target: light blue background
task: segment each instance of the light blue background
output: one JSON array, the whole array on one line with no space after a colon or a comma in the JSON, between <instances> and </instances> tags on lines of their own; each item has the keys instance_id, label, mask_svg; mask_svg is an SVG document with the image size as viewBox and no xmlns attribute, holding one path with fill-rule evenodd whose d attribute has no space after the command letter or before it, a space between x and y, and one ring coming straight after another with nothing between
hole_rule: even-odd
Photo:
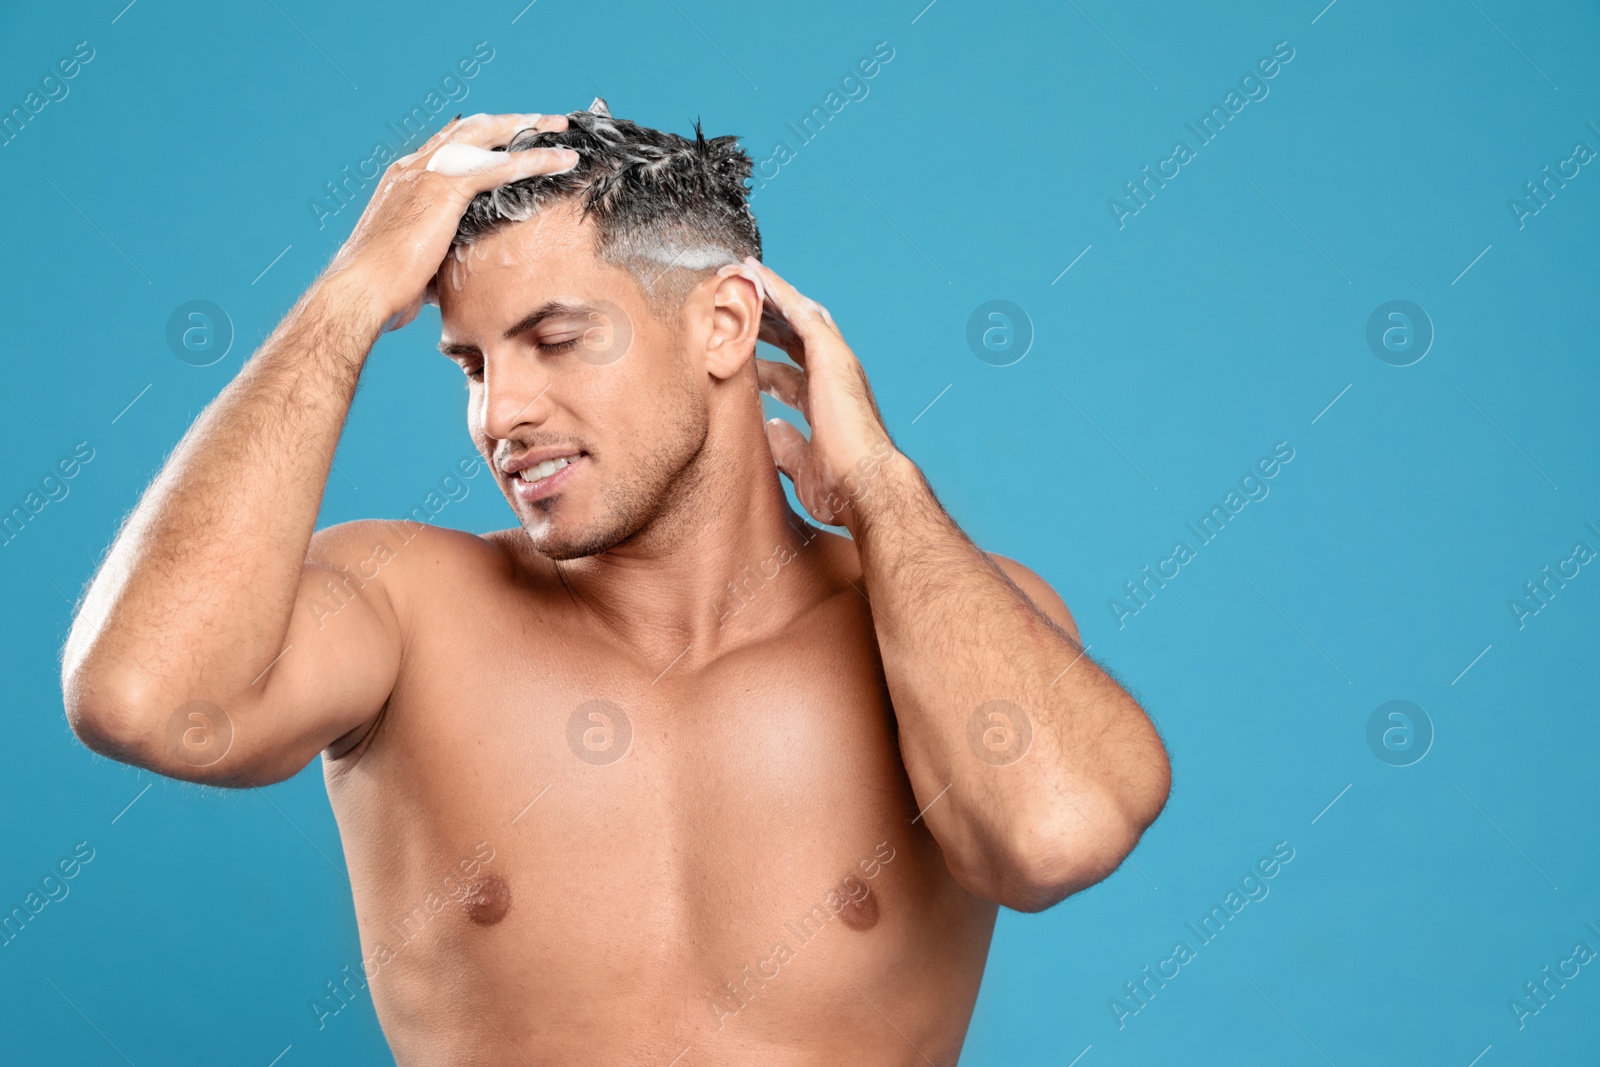
<instances>
[{"instance_id":1,"label":"light blue background","mask_svg":"<svg viewBox=\"0 0 1600 1067\"><path fill-rule=\"evenodd\" d=\"M1176 776L1168 809L1117 875L1040 917L1003 914L963 1064L1289 1063L1495 1065L1578 1061L1600 1041L1600 966L1590 965L1519 1031L1506 1002L1581 940L1600 951L1595 814L1598 571L1590 565L1519 631L1506 602L1600 523L1595 402L1600 165L1590 164L1520 230L1506 202L1580 140L1600 150L1600 13L1593 4L1299 2L978 4L967 0L743 6L672 0L624 4L502 3L345 5L98 0L0 11L0 109L9 110L80 39L96 56L0 156L7 339L0 508L10 509L80 440L96 457L0 554L6 719L0 910L9 910L81 839L97 856L0 956L0 1058L7 1062L302 1065L389 1062L367 999L317 1028L307 1001L360 954L337 835L317 768L262 792L220 792L163 780L89 755L64 725L56 665L74 597L164 455L337 248L357 209L318 229L307 203L482 39L497 50L461 106L470 111L575 110L602 92L618 115L679 132L738 133L759 159L880 40L895 58L754 199L771 265L829 307L866 364L890 428L973 538L1040 571L1076 611L1086 640L1160 721ZM435 354L433 309L376 349L325 499L325 523L409 511L467 449L458 372ZM1106 604L1280 440L1296 450L1270 488L1120 630ZM1280 840L1297 850L1270 888L1119 1031L1108 1004ZM1106 204L1282 40L1296 56L1211 144L1119 231ZM163 336L172 309L197 297L225 307L238 334L226 359L203 369L175 359ZM1426 359L1397 369L1366 347L1368 315L1397 297L1423 306L1438 334ZM1391 698L1419 703L1438 732L1426 759L1397 769L1367 748L1367 717ZM991 298L1020 304L1037 336L1020 363L994 368L967 349L967 316ZM506 505L481 481L439 521L476 531L507 525Z\"/></svg>"}]
</instances>

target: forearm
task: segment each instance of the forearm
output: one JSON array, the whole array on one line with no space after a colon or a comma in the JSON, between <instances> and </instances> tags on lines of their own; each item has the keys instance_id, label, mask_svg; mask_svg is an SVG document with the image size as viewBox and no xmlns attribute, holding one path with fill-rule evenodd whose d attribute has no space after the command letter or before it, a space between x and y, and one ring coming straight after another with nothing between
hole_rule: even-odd
<instances>
[{"instance_id":1,"label":"forearm","mask_svg":"<svg viewBox=\"0 0 1600 1067\"><path fill-rule=\"evenodd\" d=\"M856 508L855 532L900 735L902 755L927 821L959 878L1023 904L1031 893L1080 888L1113 869L1166 800L1167 764L1159 738L1138 704L1085 654L1072 634L1053 620L949 519L910 460L896 454Z\"/></svg>"},{"instance_id":2,"label":"forearm","mask_svg":"<svg viewBox=\"0 0 1600 1067\"><path fill-rule=\"evenodd\" d=\"M331 463L365 357L381 327L351 276L332 275L314 285L185 435L120 532L85 597L63 655L69 707L110 689L154 706L168 707L192 698L222 699L243 691L280 652Z\"/></svg>"},{"instance_id":3,"label":"forearm","mask_svg":"<svg viewBox=\"0 0 1600 1067\"><path fill-rule=\"evenodd\" d=\"M813 429L810 443L788 422L774 419L766 428L775 463L791 480L804 507L821 522L846 521L857 544L888 688L898 725L901 755L927 827L943 849L951 874L971 892L1013 907L1037 911L1113 871L1166 801L1169 767L1158 735L1135 701L1079 649L1066 607L1027 569L1007 563L1015 579L969 541L942 510L914 463L888 446L888 437L862 368L830 314L768 268L749 259L775 316L760 338L783 348L803 370L765 360L757 364L763 390L800 411Z\"/></svg>"}]
</instances>

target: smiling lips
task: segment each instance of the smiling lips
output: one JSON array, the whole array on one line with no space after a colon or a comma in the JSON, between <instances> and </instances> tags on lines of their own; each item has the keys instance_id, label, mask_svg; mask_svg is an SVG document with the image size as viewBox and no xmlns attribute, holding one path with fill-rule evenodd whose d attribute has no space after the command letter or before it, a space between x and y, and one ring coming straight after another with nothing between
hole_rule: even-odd
<instances>
[{"instance_id":1,"label":"smiling lips","mask_svg":"<svg viewBox=\"0 0 1600 1067\"><path fill-rule=\"evenodd\" d=\"M524 502L532 503L554 494L573 476L574 470L586 456L581 451L548 458L510 473L513 490L518 498Z\"/></svg>"},{"instance_id":2,"label":"smiling lips","mask_svg":"<svg viewBox=\"0 0 1600 1067\"><path fill-rule=\"evenodd\" d=\"M579 454L575 453L569 455L552 458L521 470L516 475L526 482L536 482L548 477L557 471L562 469L578 458Z\"/></svg>"}]
</instances>

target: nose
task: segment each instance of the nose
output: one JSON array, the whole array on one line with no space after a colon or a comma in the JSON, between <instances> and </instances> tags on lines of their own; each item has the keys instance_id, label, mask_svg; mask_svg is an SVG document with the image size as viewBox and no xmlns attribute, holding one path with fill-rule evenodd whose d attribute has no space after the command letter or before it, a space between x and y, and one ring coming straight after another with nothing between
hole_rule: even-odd
<instances>
[{"instance_id":1,"label":"nose","mask_svg":"<svg viewBox=\"0 0 1600 1067\"><path fill-rule=\"evenodd\" d=\"M551 377L532 360L519 359L515 353L489 353L484 360L484 380L480 395L479 421L487 437L497 440L510 440L517 432L541 425L549 415Z\"/></svg>"}]
</instances>

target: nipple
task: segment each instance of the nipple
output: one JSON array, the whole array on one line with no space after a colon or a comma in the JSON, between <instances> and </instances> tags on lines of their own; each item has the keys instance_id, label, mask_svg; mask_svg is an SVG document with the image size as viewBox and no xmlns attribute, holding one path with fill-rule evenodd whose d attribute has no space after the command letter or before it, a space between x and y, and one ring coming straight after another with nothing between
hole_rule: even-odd
<instances>
[{"instance_id":1,"label":"nipple","mask_svg":"<svg viewBox=\"0 0 1600 1067\"><path fill-rule=\"evenodd\" d=\"M499 923L509 911L511 906L511 895L509 887L505 880L497 875L489 874L472 881L463 899L462 904L469 918L478 925L489 926Z\"/></svg>"},{"instance_id":2,"label":"nipple","mask_svg":"<svg viewBox=\"0 0 1600 1067\"><path fill-rule=\"evenodd\" d=\"M869 886L852 876L845 879L838 891L846 903L838 915L847 927L858 932L865 932L876 926L880 917L880 909L878 899Z\"/></svg>"}]
</instances>

